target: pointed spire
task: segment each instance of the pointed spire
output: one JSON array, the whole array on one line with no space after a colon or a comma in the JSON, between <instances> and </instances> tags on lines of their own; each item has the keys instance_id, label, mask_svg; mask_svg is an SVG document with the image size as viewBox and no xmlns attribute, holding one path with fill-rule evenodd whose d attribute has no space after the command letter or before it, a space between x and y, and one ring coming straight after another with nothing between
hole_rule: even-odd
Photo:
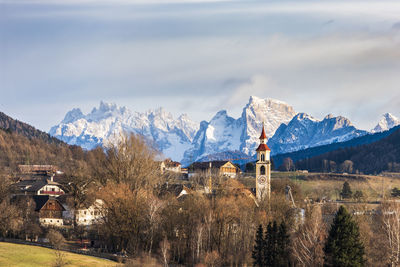
<instances>
[{"instance_id":1,"label":"pointed spire","mask_svg":"<svg viewBox=\"0 0 400 267\"><path fill-rule=\"evenodd\" d=\"M263 123L262 132L260 138L258 139L266 139L267 137L265 133L264 126L264 121Z\"/></svg>"}]
</instances>

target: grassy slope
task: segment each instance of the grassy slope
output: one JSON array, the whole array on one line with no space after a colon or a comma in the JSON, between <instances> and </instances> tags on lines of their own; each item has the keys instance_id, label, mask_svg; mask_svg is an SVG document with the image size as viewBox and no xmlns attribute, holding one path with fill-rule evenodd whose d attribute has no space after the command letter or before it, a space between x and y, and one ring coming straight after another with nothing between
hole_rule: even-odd
<instances>
[{"instance_id":1,"label":"grassy slope","mask_svg":"<svg viewBox=\"0 0 400 267\"><path fill-rule=\"evenodd\" d=\"M48 266L52 266L54 262L55 258L54 250L35 246L23 245L8 243L0 242L0 266L21 266L25 267ZM118 266L114 262L93 257L70 253L65 252L67 262L70 263L66 266L71 267L75 267L82 266L80 267L103 266Z\"/></svg>"},{"instance_id":2,"label":"grassy slope","mask_svg":"<svg viewBox=\"0 0 400 267\"><path fill-rule=\"evenodd\" d=\"M343 185L344 181L348 181L353 192L360 190L363 192L366 201L373 201L382 200L382 190L386 197L390 196L390 192L392 188L396 187L400 188L400 178L363 175L353 175L331 174L311 173L289 172L273 172L271 176L272 179L289 179L299 185L303 193L304 197L314 198L313 199L325 197L334 200L338 198ZM245 178L239 180L248 187L255 187L255 178Z\"/></svg>"}]
</instances>

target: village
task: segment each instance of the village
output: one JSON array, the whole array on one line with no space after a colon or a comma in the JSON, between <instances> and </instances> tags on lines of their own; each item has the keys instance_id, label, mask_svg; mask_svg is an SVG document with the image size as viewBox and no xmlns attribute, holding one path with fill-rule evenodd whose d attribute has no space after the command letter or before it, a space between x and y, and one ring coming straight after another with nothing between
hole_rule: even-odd
<instances>
[{"instance_id":1,"label":"village","mask_svg":"<svg viewBox=\"0 0 400 267\"><path fill-rule=\"evenodd\" d=\"M109 162L112 173L104 172L102 176L110 175L108 180L120 175L119 180L98 182L83 175L78 180L55 165L19 165L9 189L10 206L19 209L19 215L9 219L9 224L3 227L3 236L10 242L23 241L32 244L49 244L49 232L54 229L65 237L67 245L62 248L70 251L125 262L132 257L137 258L146 250L149 256L164 255L159 261L183 264L200 262L236 265L245 265L250 262L249 253L255 244L253 238L257 225L272 221L286 224L292 239L292 249L307 250L298 234L312 223L321 227L314 242L319 242L340 207L344 204L352 215L366 228L377 227L375 218L392 220L392 215L398 204L393 194L400 186L395 177L384 177L331 173L320 174L303 171L272 171L270 153L265 132L262 127L259 145L256 150L256 160L247 164L244 170L230 160L195 162L185 168L178 162L167 159L160 161L149 160L146 164L141 158L138 162ZM107 155L120 152L135 153L139 149L148 149L139 137L132 135ZM323 246L319 243L318 250L313 253L319 263L323 258ZM137 166L141 166L134 176L124 174ZM290 261L298 260L305 256L294 253ZM357 190L352 194L350 184ZM23 228L17 226L23 221ZM242 254L236 254L237 248ZM367 245L369 250L374 247Z\"/></svg>"}]
</instances>

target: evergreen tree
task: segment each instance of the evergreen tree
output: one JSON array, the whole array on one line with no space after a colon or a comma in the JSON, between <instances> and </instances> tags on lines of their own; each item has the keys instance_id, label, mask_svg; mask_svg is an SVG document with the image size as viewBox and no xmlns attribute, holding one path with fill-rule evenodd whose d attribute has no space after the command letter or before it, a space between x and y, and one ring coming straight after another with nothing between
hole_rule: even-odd
<instances>
[{"instance_id":1,"label":"evergreen tree","mask_svg":"<svg viewBox=\"0 0 400 267\"><path fill-rule=\"evenodd\" d=\"M278 227L276 221L273 222L268 224L266 235L265 238L265 248L264 252L265 262L265 266L275 266L278 252L277 246L278 232Z\"/></svg>"},{"instance_id":2,"label":"evergreen tree","mask_svg":"<svg viewBox=\"0 0 400 267\"><path fill-rule=\"evenodd\" d=\"M286 223L282 222L279 227L278 233L277 246L277 254L276 261L277 265L274 266L288 266L289 264L289 247L290 243L289 234L288 235L287 230Z\"/></svg>"},{"instance_id":3,"label":"evergreen tree","mask_svg":"<svg viewBox=\"0 0 400 267\"><path fill-rule=\"evenodd\" d=\"M399 197L400 195L400 189L399 189L396 187L394 187L391 192L392 197Z\"/></svg>"},{"instance_id":4,"label":"evergreen tree","mask_svg":"<svg viewBox=\"0 0 400 267\"><path fill-rule=\"evenodd\" d=\"M265 244L263 228L261 224L259 226L256 234L256 238L254 248L252 252L252 257L254 261L253 266L257 266L260 267L265 266L264 263L264 256Z\"/></svg>"},{"instance_id":5,"label":"evergreen tree","mask_svg":"<svg viewBox=\"0 0 400 267\"><path fill-rule=\"evenodd\" d=\"M359 227L355 221L351 217L345 208L342 205L337 212L331 227L327 241L324 248L325 256L325 266L355 267L360 266L364 266L365 261L364 256L364 247L360 239Z\"/></svg>"},{"instance_id":6,"label":"evergreen tree","mask_svg":"<svg viewBox=\"0 0 400 267\"><path fill-rule=\"evenodd\" d=\"M288 266L289 260L288 262L289 256L289 236L287 232L287 228L285 223L280 223L279 228L275 220L272 224L270 223L268 224L265 238L264 257L265 266L277 267L281 267Z\"/></svg>"},{"instance_id":7,"label":"evergreen tree","mask_svg":"<svg viewBox=\"0 0 400 267\"><path fill-rule=\"evenodd\" d=\"M346 199L347 198L351 198L352 196L352 192L349 184L346 180L346 182L344 182L342 190L340 194L341 194L342 198Z\"/></svg>"}]
</instances>

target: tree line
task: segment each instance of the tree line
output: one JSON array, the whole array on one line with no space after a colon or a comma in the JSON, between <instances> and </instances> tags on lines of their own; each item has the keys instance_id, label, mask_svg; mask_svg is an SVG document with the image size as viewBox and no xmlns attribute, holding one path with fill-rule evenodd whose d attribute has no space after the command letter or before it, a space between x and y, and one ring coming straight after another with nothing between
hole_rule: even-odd
<instances>
[{"instance_id":1,"label":"tree line","mask_svg":"<svg viewBox=\"0 0 400 267\"><path fill-rule=\"evenodd\" d=\"M66 169L64 185L70 194L70 206L76 209L89 205L98 197L105 203L101 211L101 220L88 229L76 225L68 230L58 229L66 239L90 239L96 241L96 249L111 253L123 253L136 258L154 257L163 265L174 264L189 266L240 266L253 264L255 244L259 243L262 251L260 254L263 262L278 262L277 266L286 266L290 264L298 266L322 266L331 262L335 266L334 253L341 250L334 246L329 247L325 245L338 236L331 234L335 220L334 215L339 213L335 204L315 205L304 203L300 188L291 181L282 179L272 180L272 193L269 203L256 203L250 190L235 179L220 177L213 177L214 194L205 194L200 192L207 183L207 179L195 179L191 182L188 194L177 197L172 188L173 183L181 183L173 175L160 173L156 159L157 153L142 136L130 135L122 138L120 142L105 149L96 149L89 152L43 144L42 150L53 148L55 152L48 157L51 162L65 163ZM370 215L365 214L352 217L353 229L359 228L359 240L365 251L364 262L369 265L376 266L383 264L399 264L400 225L397 217L400 213L400 204L393 202L384 202L376 214ZM45 236L50 230L40 226L32 203L10 203L10 191L12 173L3 168L0 177L0 236L28 239L38 235ZM26 151L22 144L31 144L22 137L15 137L13 133L3 133L7 141L17 140L8 144L11 151L16 148ZM285 196L285 186L290 184L296 201L306 211L302 214L299 209L292 206ZM40 158L34 158L41 155L40 146L32 143L32 164L42 162ZM15 155L16 159L22 156Z\"/></svg>"}]
</instances>

